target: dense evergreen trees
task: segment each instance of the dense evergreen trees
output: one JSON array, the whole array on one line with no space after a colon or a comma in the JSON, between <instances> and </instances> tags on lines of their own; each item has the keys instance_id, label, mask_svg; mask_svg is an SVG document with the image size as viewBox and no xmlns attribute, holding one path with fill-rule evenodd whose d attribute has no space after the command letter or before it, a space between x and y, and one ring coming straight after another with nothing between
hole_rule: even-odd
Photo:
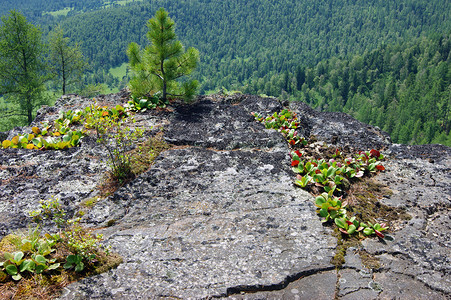
<instances>
[{"instance_id":1,"label":"dense evergreen trees","mask_svg":"<svg viewBox=\"0 0 451 300\"><path fill-rule=\"evenodd\" d=\"M42 10L50 11L69 7L74 8L67 17L53 17L28 10L32 19L41 24L44 32L50 32L59 21L72 42L79 42L83 53L92 64L92 72L85 79L85 84L109 83L111 87L118 84L117 79L108 74L108 70L127 61L125 48L133 41L144 46L146 30L145 23L161 6L168 10L178 26L176 32L180 40L187 46L199 48L201 61L193 75L201 82L200 93L224 88L306 101L319 109L346 111L363 120L377 125L391 133L394 141L415 143L436 142L448 143L449 129L449 99L449 61L445 57L449 51L447 44L451 30L451 2L444 0L430 0L320 1L314 0L294 1L194 0L190 1L156 0L131 3L123 7L101 9L105 1L69 0L16 0L16 5L27 3L27 8L35 7L42 2ZM13 0L6 0L0 4L0 12Z\"/></svg>"},{"instance_id":2,"label":"dense evergreen trees","mask_svg":"<svg viewBox=\"0 0 451 300\"><path fill-rule=\"evenodd\" d=\"M93 64L93 69L115 67L127 61L125 50L130 42L145 44L146 22L160 7L164 7L179 25L176 32L180 40L187 46L197 48L201 54L201 64L196 72L201 83L201 93L223 86L228 89L234 89L244 84L250 79L265 78L264 86L274 74L280 74L286 71L293 73L298 65L305 67L314 65L324 59L335 57L346 57L375 49L382 43L391 44L432 32L447 33L451 28L451 20L449 16L451 4L444 0L405 0L349 1L345 0L327 1L306 0L302 1L280 0L276 1L256 0L251 2L243 0L222 1L218 0L208 1L194 0L190 1L156 0L118 8L94 11L62 20L62 26L72 40L80 42L84 53Z\"/></svg>"},{"instance_id":3,"label":"dense evergreen trees","mask_svg":"<svg viewBox=\"0 0 451 300\"><path fill-rule=\"evenodd\" d=\"M347 112L365 123L376 125L389 133L395 142L416 144L433 143L440 143L451 146L451 34L439 35L429 38L421 38L395 45L383 45L372 51L346 59L334 58L322 61L312 68L298 67L294 73L285 74L272 76L268 86L259 86L259 80L253 80L242 90L251 93L266 93L276 96L283 96L283 91L289 91L292 100L301 100L320 110ZM287 87L286 82L292 85Z\"/></svg>"}]
</instances>

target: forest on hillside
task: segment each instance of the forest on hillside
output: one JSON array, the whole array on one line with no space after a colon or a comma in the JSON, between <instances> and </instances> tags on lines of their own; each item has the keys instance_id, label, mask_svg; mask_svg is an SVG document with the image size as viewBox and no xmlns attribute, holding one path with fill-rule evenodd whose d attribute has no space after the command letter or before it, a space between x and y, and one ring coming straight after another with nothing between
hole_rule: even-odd
<instances>
[{"instance_id":1,"label":"forest on hillside","mask_svg":"<svg viewBox=\"0 0 451 300\"><path fill-rule=\"evenodd\" d=\"M196 47L200 52L201 64L193 74L201 83L200 94L222 88L304 101L318 109L348 112L360 120L376 125L389 132L395 142L414 143L440 142L451 145L449 129L450 89L449 35L451 31L451 2L443 0L377 0L364 2L352 0L322 1L313 0L293 1L196 0L186 1L164 0L128 2L123 6L116 5L105 8L106 3L119 1L56 0L52 1L36 0L6 0L0 4L0 13L4 13L14 5L47 34L60 24L71 41L79 43L91 66L85 77L85 84L106 83L111 87L125 86L127 77L121 82L108 71L127 62L125 50L131 41L146 46L146 23L159 7L164 7L176 23L176 34L186 47ZM70 7L67 16L47 14ZM442 81L434 82L439 76Z\"/></svg>"},{"instance_id":2,"label":"forest on hillside","mask_svg":"<svg viewBox=\"0 0 451 300\"><path fill-rule=\"evenodd\" d=\"M282 98L302 101L319 110L345 112L366 123L378 126L389 134L395 142L415 144L440 143L451 146L451 34L434 36L429 38L424 37L393 45L383 45L374 50L346 59L333 58L319 62L315 67L308 68L298 67L294 73L287 72L261 80L250 80L242 90L247 93L260 94L276 94L282 89Z\"/></svg>"}]
</instances>

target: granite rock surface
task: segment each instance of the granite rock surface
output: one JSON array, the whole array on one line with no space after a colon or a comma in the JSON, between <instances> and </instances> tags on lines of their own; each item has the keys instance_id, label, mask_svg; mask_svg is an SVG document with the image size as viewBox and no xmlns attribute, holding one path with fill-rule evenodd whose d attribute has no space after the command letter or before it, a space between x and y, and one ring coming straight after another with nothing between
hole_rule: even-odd
<instances>
[{"instance_id":1,"label":"granite rock surface","mask_svg":"<svg viewBox=\"0 0 451 300\"><path fill-rule=\"evenodd\" d=\"M387 134L374 127L362 123L344 114L318 112L302 103L284 103L276 99L245 95L213 95L200 97L192 104L174 103L166 110L149 111L136 116L137 125L145 127L148 136L163 128L165 141L175 146L159 155L149 170L108 197L100 200L83 217L84 224L104 234L105 243L124 258L124 262L115 269L70 285L64 291L61 299L201 299L218 298L243 299L425 299L448 299L451 294L450 246L451 170L451 149L440 145L412 146L392 144ZM301 134L307 138L314 134L318 141L331 145L363 150L377 148L387 155L386 171L374 178L393 192L379 200L385 205L404 208L412 219L395 223L387 240L368 238L357 248L348 248L343 267L337 271L331 261L338 244L331 227L323 226L315 211L314 196L293 185L294 175L291 170L288 146L280 134L254 121L251 111L267 116L286 107L297 112L302 124ZM0 150L0 237L26 226L30 222L25 213L37 207L39 200L57 196L71 216L88 200L99 195L98 185L107 170L104 151L91 137L84 137L81 147L63 151ZM92 100L71 95L60 98L55 106L41 109L34 124L56 117L59 110L81 108L91 104ZM128 101L128 93L98 97L98 103L114 105ZM372 269L365 267L359 254L361 249L378 259L380 267ZM17 128L1 136L12 136L30 128Z\"/></svg>"}]
</instances>

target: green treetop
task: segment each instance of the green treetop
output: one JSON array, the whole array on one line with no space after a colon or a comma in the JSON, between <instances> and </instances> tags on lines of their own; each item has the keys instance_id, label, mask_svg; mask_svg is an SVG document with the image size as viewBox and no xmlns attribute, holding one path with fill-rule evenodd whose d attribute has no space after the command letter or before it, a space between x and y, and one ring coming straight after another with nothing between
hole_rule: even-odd
<instances>
[{"instance_id":1,"label":"green treetop","mask_svg":"<svg viewBox=\"0 0 451 300\"><path fill-rule=\"evenodd\" d=\"M194 80L186 81L182 84L176 81L182 77L190 74L197 65L199 60L199 52L194 48L189 48L185 53L182 43L176 39L174 21L168 17L168 13L161 7L157 12L154 18L150 19L147 24L148 30L147 37L151 44L141 51L137 43L131 43L127 50L131 68L133 72L133 76L130 82L130 87L134 96L153 96L156 92L161 92L161 100L166 102L168 96L191 98L194 94L198 86L198 82Z\"/></svg>"},{"instance_id":2,"label":"green treetop","mask_svg":"<svg viewBox=\"0 0 451 300\"><path fill-rule=\"evenodd\" d=\"M67 87L81 80L84 71L87 67L87 64L84 59L78 45L72 46L74 47L69 46L69 38L64 37L63 30L59 25L50 35L50 60L52 73L58 78L57 81L60 81L62 88L62 93L66 94Z\"/></svg>"},{"instance_id":3,"label":"green treetop","mask_svg":"<svg viewBox=\"0 0 451 300\"><path fill-rule=\"evenodd\" d=\"M42 41L42 35L40 30L33 25L27 22L25 17L18 12L13 10L9 15L1 17L2 23L0 27L0 94L5 95L5 99L16 104L12 109L2 115L2 117L15 116L19 116L26 117L29 125L33 121L33 110L45 103L43 95L45 88L44 84L47 79L45 72L46 68L43 55L44 55L45 46Z\"/></svg>"}]
</instances>

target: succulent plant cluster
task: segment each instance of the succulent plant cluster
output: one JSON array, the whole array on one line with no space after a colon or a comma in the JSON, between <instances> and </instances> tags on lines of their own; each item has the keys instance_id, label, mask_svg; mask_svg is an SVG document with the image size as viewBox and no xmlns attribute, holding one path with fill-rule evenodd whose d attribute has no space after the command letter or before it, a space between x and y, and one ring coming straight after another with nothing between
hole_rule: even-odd
<instances>
[{"instance_id":1,"label":"succulent plant cluster","mask_svg":"<svg viewBox=\"0 0 451 300\"><path fill-rule=\"evenodd\" d=\"M369 222L366 223L358 221L355 216L349 218L347 209L348 203L342 200L343 196L338 197L336 194L342 194L343 189L348 188L353 179L362 177L368 174L386 170L381 161L384 157L378 150L372 149L369 151L360 151L352 157L343 155L339 149L335 149L334 153L330 159L322 158L318 159L314 158L304 158L303 148L308 145L307 140L299 135L297 130L301 125L294 112L284 108L280 113L275 112L274 114L264 117L256 113L251 113L257 121L263 123L266 129L275 129L282 133L286 139L291 149L290 155L291 159L291 165L293 172L297 174L294 184L302 188L306 189L312 186L323 191L315 200L315 204L318 208L318 214L324 218L323 222L333 221L342 233L348 235L361 233L365 236L369 236L374 234L381 238L385 237L381 232L388 229L386 224L373 223Z\"/></svg>"},{"instance_id":2,"label":"succulent plant cluster","mask_svg":"<svg viewBox=\"0 0 451 300\"><path fill-rule=\"evenodd\" d=\"M379 238L384 238L384 235L380 232L389 229L385 223L378 224L380 223L373 224L370 222L365 223L357 220L355 216L349 218L348 213L346 209L347 205L346 201L342 202L342 197L337 197L325 192L315 198L315 205L318 207L320 216L325 218L322 222L327 222L332 219L341 233L348 235L362 232L366 236L376 234Z\"/></svg>"},{"instance_id":3,"label":"succulent plant cluster","mask_svg":"<svg viewBox=\"0 0 451 300\"><path fill-rule=\"evenodd\" d=\"M381 163L383 156L380 152L374 149L365 152L361 151L353 157L343 157L338 149L330 160L322 159L315 159L305 160L301 158L304 154L299 150L292 151L290 155L292 160L291 164L293 172L298 174L295 184L303 188L310 184L314 184L317 186L323 187L326 192L333 191L336 189L340 190L339 186L347 179L347 181L355 177L358 178L363 176L367 173L373 173L385 170L385 168Z\"/></svg>"}]
</instances>

